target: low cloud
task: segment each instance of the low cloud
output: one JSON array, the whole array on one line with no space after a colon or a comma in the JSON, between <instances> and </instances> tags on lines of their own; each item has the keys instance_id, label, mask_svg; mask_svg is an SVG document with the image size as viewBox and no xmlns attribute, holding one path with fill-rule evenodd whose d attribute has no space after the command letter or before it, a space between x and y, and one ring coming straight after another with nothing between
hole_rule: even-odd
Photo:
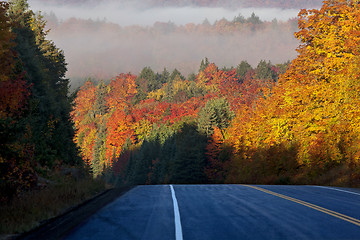
<instances>
[{"instance_id":1,"label":"low cloud","mask_svg":"<svg viewBox=\"0 0 360 240\"><path fill-rule=\"evenodd\" d=\"M117 33L112 31L72 31L53 31L50 36L60 48L64 49L69 66L69 77L85 77L90 75L105 76L113 76L121 72L129 72L137 73L145 66L149 66L159 72L165 67L169 69L177 68L185 74L197 71L200 62L205 56L220 66L235 66L243 60L247 60L250 64L255 65L262 59L270 60L274 63L281 63L293 59L296 55L295 50L298 44L291 31L262 31L244 35L240 33L230 34L216 34L196 33L192 34L180 32L175 32L164 34L158 34L151 32L128 32L124 30Z\"/></svg>"}]
</instances>

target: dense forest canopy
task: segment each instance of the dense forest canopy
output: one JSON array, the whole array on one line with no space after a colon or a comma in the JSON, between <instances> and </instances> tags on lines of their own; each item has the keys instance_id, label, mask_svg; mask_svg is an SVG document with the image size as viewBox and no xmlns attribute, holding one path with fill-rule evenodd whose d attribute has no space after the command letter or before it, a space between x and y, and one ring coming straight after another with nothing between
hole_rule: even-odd
<instances>
[{"instance_id":1,"label":"dense forest canopy","mask_svg":"<svg viewBox=\"0 0 360 240\"><path fill-rule=\"evenodd\" d=\"M244 60L248 61L254 68L261 59L269 60L274 63L281 63L295 58L298 42L293 35L297 28L296 14L301 8L320 7L322 1L144 1L45 1L29 0L30 4L35 6L44 13L48 28L52 30L49 35L65 53L69 64L67 76L71 81L72 87L78 87L89 77L100 79L105 78L109 79L120 72L126 72L139 73L144 66L148 66L159 72L165 67L169 69L177 68L186 76L192 73L196 73L200 60L206 56L221 66L234 66Z\"/></svg>"},{"instance_id":2,"label":"dense forest canopy","mask_svg":"<svg viewBox=\"0 0 360 240\"><path fill-rule=\"evenodd\" d=\"M165 67L169 69L177 68L186 76L192 73L196 73L201 59L206 56L221 66L234 66L246 59L254 68L258 62L263 59L270 60L275 63L281 63L294 58L296 54L295 48L299 42L292 36L297 29L296 19L292 19L285 22L277 21L262 21L254 14L246 19L240 15L231 20L222 19L212 24L206 22L198 24L176 25L170 22L166 23L157 22L152 26L146 27L136 26L122 27L118 25L102 21L84 20L73 18L61 23L49 20L52 30L51 37L66 51L69 64L68 76L72 79L72 83L76 84L75 78L85 78L89 76L100 78L110 78L119 72L140 72L145 65L156 71L160 71Z\"/></svg>"},{"instance_id":3,"label":"dense forest canopy","mask_svg":"<svg viewBox=\"0 0 360 240\"><path fill-rule=\"evenodd\" d=\"M69 80L66 75L65 53L50 40L43 15L32 12L26 0L0 1L0 131L1 201L8 201L11 197L34 187L40 177L63 166L85 165L95 177L104 178L113 184L213 183L331 184L351 186L359 185L360 173L360 95L359 55L360 39L360 7L356 1L326 0L320 9L300 10L296 28L297 55L293 61L276 62L261 59L250 63L244 56L236 58L229 53L238 49L260 49L264 54L276 45L263 45L250 37L265 32L271 32L273 37L287 31L293 31L296 20L264 22L254 14L248 18L239 16L231 20L220 20L213 24L206 23L180 26L169 23L158 23L151 27L123 27L103 21L73 19L62 22L51 22L56 30L63 33L72 33L72 41L79 40L83 45L93 42L92 49L96 55L85 55L76 60L92 67L91 62L99 64L101 53L105 56L119 68L116 75L104 68L104 74L114 74L111 78L103 77L102 81L86 81L73 95L69 94ZM203 37L196 47L204 47L206 54L200 62L179 54L186 52L196 52L196 48L173 53L160 45L145 45L142 51L152 47L152 57L157 58L175 59L171 68L153 64L153 58L148 58L140 70L133 72L131 58L140 59L131 49L127 54L120 54L111 47L111 40L120 41L127 48L126 37L130 43L135 35L142 39L176 37L179 44L187 40L180 34L190 37L199 35ZM219 65L216 58L222 51L232 62ZM119 62L110 57L117 54L126 64L127 70L121 71ZM277 39L278 48L287 48L292 44ZM184 64L192 64L192 71L184 75L182 70ZM208 40L221 42L219 46L210 48L205 44ZM107 36L101 43L95 40L96 32ZM252 42L241 43L242 34L250 38ZM82 35L87 31L86 41L76 38L76 34ZM230 45L239 38L240 45Z\"/></svg>"}]
</instances>

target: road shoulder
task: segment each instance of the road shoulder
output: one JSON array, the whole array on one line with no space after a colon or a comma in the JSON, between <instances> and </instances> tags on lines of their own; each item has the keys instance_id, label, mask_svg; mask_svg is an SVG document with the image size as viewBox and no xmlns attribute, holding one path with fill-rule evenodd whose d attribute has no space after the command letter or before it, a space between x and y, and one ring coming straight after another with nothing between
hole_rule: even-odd
<instances>
[{"instance_id":1,"label":"road shoulder","mask_svg":"<svg viewBox=\"0 0 360 240\"><path fill-rule=\"evenodd\" d=\"M96 212L122 195L131 189L133 187L123 187L121 188L115 188L107 190L93 198L82 203L70 209L63 214L54 218L47 220L46 222L32 230L17 237L14 239L24 239L28 240L33 239L60 239L68 234L72 230L80 224L85 221Z\"/></svg>"}]
</instances>

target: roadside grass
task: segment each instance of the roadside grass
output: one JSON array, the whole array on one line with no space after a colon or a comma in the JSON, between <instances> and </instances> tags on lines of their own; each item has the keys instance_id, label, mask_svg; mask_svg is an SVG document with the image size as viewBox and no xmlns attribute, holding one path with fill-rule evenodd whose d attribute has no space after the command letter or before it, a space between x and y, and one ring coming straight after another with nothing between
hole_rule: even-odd
<instances>
[{"instance_id":1,"label":"roadside grass","mask_svg":"<svg viewBox=\"0 0 360 240\"><path fill-rule=\"evenodd\" d=\"M332 169L325 174L322 175L317 178L317 184L320 185L336 186L341 187L346 187L359 188L360 186L360 179L358 174L347 166L343 165L336 168Z\"/></svg>"},{"instance_id":2,"label":"roadside grass","mask_svg":"<svg viewBox=\"0 0 360 240\"><path fill-rule=\"evenodd\" d=\"M25 193L6 204L0 206L0 234L19 234L30 230L40 225L44 221L64 213L68 209L96 195L105 190L105 184L103 180L94 179L89 175L77 180L70 176L64 176L60 174L57 174L51 178L51 183L46 188Z\"/></svg>"},{"instance_id":3,"label":"roadside grass","mask_svg":"<svg viewBox=\"0 0 360 240\"><path fill-rule=\"evenodd\" d=\"M304 169L295 174L292 178L292 183L298 185L321 185L326 186L343 187L347 187L360 188L360 179L354 177L354 171L350 169L347 165L343 164L345 165L340 165L332 168L327 171L323 171L315 172L308 169Z\"/></svg>"}]
</instances>

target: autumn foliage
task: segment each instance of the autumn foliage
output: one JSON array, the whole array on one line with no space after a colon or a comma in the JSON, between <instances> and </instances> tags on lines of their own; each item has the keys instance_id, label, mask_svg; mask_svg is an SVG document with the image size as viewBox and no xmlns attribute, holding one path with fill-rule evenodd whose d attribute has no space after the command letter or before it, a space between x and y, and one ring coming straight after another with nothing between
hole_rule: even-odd
<instances>
[{"instance_id":1,"label":"autumn foliage","mask_svg":"<svg viewBox=\"0 0 360 240\"><path fill-rule=\"evenodd\" d=\"M357 1L324 1L323 7L319 10L302 10L299 14L299 31L294 35L302 42L297 50L299 54L275 86L257 102L255 109L245 114L243 110L239 111L229 131L231 141L238 151L233 161L236 166L244 164L249 168L254 165L248 162L261 163L266 171L262 173L264 177L252 180L259 181L266 179L268 175L272 176L268 181L273 182L276 178L289 179L294 182L340 184L358 183L359 177L359 117L359 77L358 73L359 63L359 7ZM235 170L231 175L232 182L243 178L241 171ZM274 159L269 153L273 154L275 148L277 154L284 151L283 156L289 155L284 161L282 156L278 156ZM275 166L273 175L266 170L271 163Z\"/></svg>"},{"instance_id":2,"label":"autumn foliage","mask_svg":"<svg viewBox=\"0 0 360 240\"><path fill-rule=\"evenodd\" d=\"M261 72L262 68L276 78L278 74L275 70L279 67L262 61L256 69L248 68L245 80L240 80L238 76L239 69L221 70L213 63L209 63L206 59L198 73L193 79L186 80L176 69L171 74L165 70L160 74L153 73L151 69L145 67L139 77L129 74L121 74L106 84L102 82L96 86L90 80L80 89L75 100L75 107L72 115L77 129L75 140L81 150L83 158L97 176L112 169L114 174L120 176L124 181L140 183L162 183L168 181L195 181L199 178L204 179L208 178L218 182L223 182L226 177L224 164L228 161L232 151L230 146L223 146L227 130L236 110L245 105L253 105L262 88L267 89L274 85L275 79L255 79L255 71ZM195 176L186 178L180 176L178 168L189 168ZM193 152L196 156L187 155L189 146L182 142L187 138L192 138L188 142L195 141ZM162 79L163 83L156 88L155 79ZM220 155L222 159L219 163L217 159Z\"/></svg>"},{"instance_id":3,"label":"autumn foliage","mask_svg":"<svg viewBox=\"0 0 360 240\"><path fill-rule=\"evenodd\" d=\"M297 58L289 64L275 65L262 60L254 70L245 60L235 68L221 69L206 59L202 61L198 74L186 80L177 70L171 75L166 71L156 74L146 67L139 76L122 74L100 88L88 83L79 91L73 115L77 127L76 140L84 156L94 167L106 169L116 168L116 174L121 175L122 182L143 183L164 183L168 182L189 183L199 182L230 183L280 183L358 185L360 177L360 135L359 88L360 10L357 1L324 1L321 10L302 10L299 14L299 30L295 35L300 42ZM103 99L104 113L99 115L95 108L100 89L105 89ZM101 148L104 152L102 158L95 159ZM102 146L94 148L100 137ZM82 105L85 95L89 99Z\"/></svg>"}]
</instances>

